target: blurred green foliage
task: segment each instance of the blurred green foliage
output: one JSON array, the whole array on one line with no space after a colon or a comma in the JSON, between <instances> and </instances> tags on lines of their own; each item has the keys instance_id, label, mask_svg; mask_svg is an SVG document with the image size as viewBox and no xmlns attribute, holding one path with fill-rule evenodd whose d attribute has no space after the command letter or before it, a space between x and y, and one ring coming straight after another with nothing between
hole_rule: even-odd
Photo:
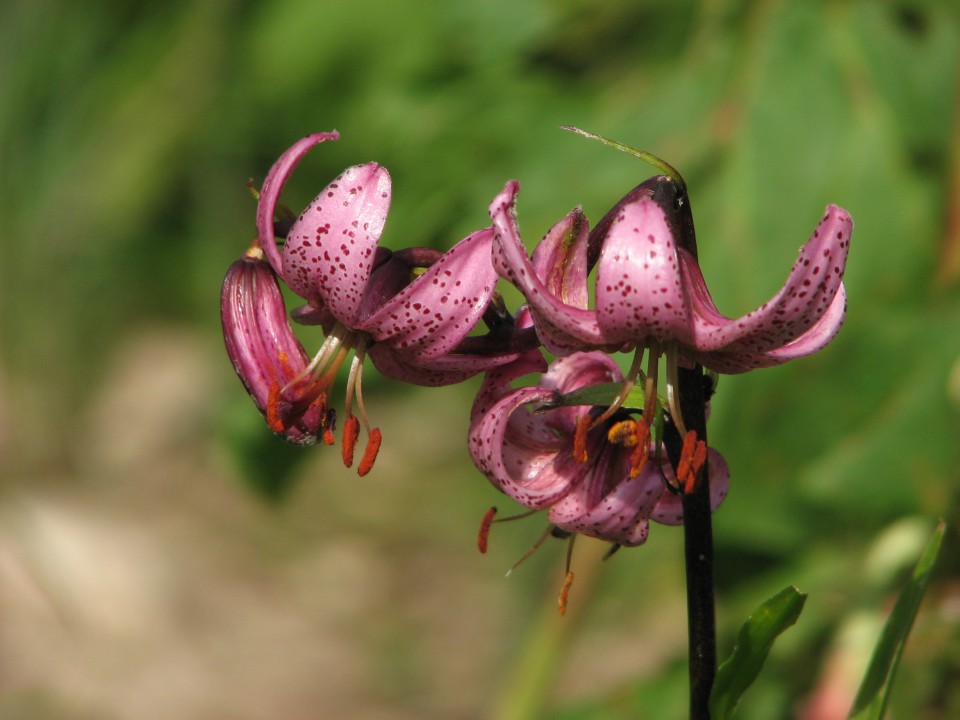
<instances>
[{"instance_id":1,"label":"blurred green foliage","mask_svg":"<svg viewBox=\"0 0 960 720\"><path fill-rule=\"evenodd\" d=\"M106 359L127 334L154 324L187 324L218 345L217 293L224 271L252 239L254 206L243 182L261 179L279 152L307 132L337 128L344 139L316 150L302 165L284 200L298 208L348 164L375 159L391 169L396 190L384 244L447 246L487 222L486 205L509 178L521 180L520 223L530 243L576 203L594 220L649 172L637 161L556 128L570 123L658 154L685 173L697 223L702 266L720 309L733 316L753 308L776 290L827 201L845 206L857 223L846 279L850 311L840 337L819 356L754 374L722 379L713 407L710 438L732 467L732 492L715 521L724 643L759 599L790 582L811 594L804 617L777 648L738 718L790 717L824 679L827 655L852 613L879 611L908 564L900 562L870 577L862 562L881 534L918 516L959 525L957 423L960 398L960 131L960 14L953 1L665 2L542 0L311 2L303 0L140 3L19 0L5 10L0 30L0 184L3 443L7 467L27 476L74 465L85 450L75 430L83 407L110 378ZM947 718L960 716L956 617L935 610L955 601L959 566L955 528L948 536L938 582L901 667L902 689L891 700L897 717ZM212 412L204 441L232 448L249 482L278 498L296 475L292 456L270 438L251 405L238 421L239 382ZM563 718L680 717L685 703L679 656L613 696L554 712ZM648 592L642 572L623 578L607 568L596 607L630 608L629 598ZM391 388L377 403L402 402L403 392ZM388 390L369 373L368 394ZM479 517L480 506L463 508L463 518ZM586 625L615 621L591 616Z\"/></svg>"}]
</instances>

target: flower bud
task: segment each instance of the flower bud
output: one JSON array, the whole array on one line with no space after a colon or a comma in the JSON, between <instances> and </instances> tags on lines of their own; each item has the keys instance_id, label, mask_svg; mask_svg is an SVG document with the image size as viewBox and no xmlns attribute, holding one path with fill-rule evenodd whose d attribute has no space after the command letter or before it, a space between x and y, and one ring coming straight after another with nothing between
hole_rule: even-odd
<instances>
[{"instance_id":1,"label":"flower bud","mask_svg":"<svg viewBox=\"0 0 960 720\"><path fill-rule=\"evenodd\" d=\"M225 343L228 355L238 375L272 430L286 440L298 444L314 444L332 422L332 414L327 405L325 393L304 391L295 393L304 401L294 403L289 400L290 392L282 392L289 386L312 382L307 369L310 359L294 334L287 319L285 305L275 272L263 258L261 250L256 246L231 265L224 280L221 296L221 316Z\"/></svg>"}]
</instances>

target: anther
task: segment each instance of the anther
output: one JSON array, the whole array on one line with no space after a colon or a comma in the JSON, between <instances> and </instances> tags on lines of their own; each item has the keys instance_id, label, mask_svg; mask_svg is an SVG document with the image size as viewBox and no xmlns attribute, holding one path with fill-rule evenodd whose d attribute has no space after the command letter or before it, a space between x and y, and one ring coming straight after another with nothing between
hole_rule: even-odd
<instances>
[{"instance_id":1,"label":"anther","mask_svg":"<svg viewBox=\"0 0 960 720\"><path fill-rule=\"evenodd\" d=\"M649 459L650 435L650 427L647 421L643 417L635 423L634 448L630 456L630 478L637 478Z\"/></svg>"},{"instance_id":2,"label":"anther","mask_svg":"<svg viewBox=\"0 0 960 720\"><path fill-rule=\"evenodd\" d=\"M702 440L698 440L695 431L689 430L685 435L680 457L677 468L677 484L682 487L685 494L691 494L695 488L699 472L705 464L707 456L707 450L706 445Z\"/></svg>"},{"instance_id":3,"label":"anther","mask_svg":"<svg viewBox=\"0 0 960 720\"><path fill-rule=\"evenodd\" d=\"M588 432L592 424L588 413L578 418L574 436L573 455L574 459L578 462L583 463L587 462L588 458L586 447Z\"/></svg>"},{"instance_id":4,"label":"anther","mask_svg":"<svg viewBox=\"0 0 960 720\"><path fill-rule=\"evenodd\" d=\"M372 468L378 453L381 443L381 433L378 428L374 428L369 432L368 441L365 450L358 467L358 473L361 477L366 475Z\"/></svg>"},{"instance_id":5,"label":"anther","mask_svg":"<svg viewBox=\"0 0 960 720\"><path fill-rule=\"evenodd\" d=\"M484 515L481 522L478 535L477 542L478 549L481 554L485 554L487 550L490 531L497 511L495 506L488 509Z\"/></svg>"},{"instance_id":6,"label":"anther","mask_svg":"<svg viewBox=\"0 0 960 720\"><path fill-rule=\"evenodd\" d=\"M561 616L565 615L566 611L570 589L574 580L574 573L568 570L558 598L558 611Z\"/></svg>"},{"instance_id":7,"label":"anther","mask_svg":"<svg viewBox=\"0 0 960 720\"><path fill-rule=\"evenodd\" d=\"M628 448L634 447L637 442L636 422L630 419L626 419L616 423L609 428L607 436L608 440L611 444L618 444Z\"/></svg>"},{"instance_id":8,"label":"anther","mask_svg":"<svg viewBox=\"0 0 960 720\"><path fill-rule=\"evenodd\" d=\"M354 452L359 433L360 425L359 421L355 416L349 415L344 423L342 442L342 456L344 464L348 468L352 467L354 456Z\"/></svg>"}]
</instances>

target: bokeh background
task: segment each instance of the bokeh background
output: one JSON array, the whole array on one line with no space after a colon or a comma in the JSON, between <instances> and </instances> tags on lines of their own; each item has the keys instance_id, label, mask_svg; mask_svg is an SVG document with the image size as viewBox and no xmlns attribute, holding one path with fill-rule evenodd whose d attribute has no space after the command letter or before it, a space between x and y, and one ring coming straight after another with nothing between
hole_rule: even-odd
<instances>
[{"instance_id":1,"label":"bokeh background","mask_svg":"<svg viewBox=\"0 0 960 720\"><path fill-rule=\"evenodd\" d=\"M680 532L656 527L647 545L599 563L603 547L578 543L570 614L561 622L555 612L565 547L552 541L506 580L503 573L542 531L538 520L496 525L486 557L474 548L478 520L490 504L508 505L471 467L465 448L467 413L478 382L442 390L400 387L366 374L367 407L386 439L376 469L363 480L341 466L337 452L287 447L270 434L231 370L219 339L218 292L223 273L253 238L255 205L244 183L259 183L278 154L306 132L339 129L344 139L317 148L301 166L283 199L297 210L347 165L374 159L391 169L396 192L383 243L445 247L487 223L486 205L510 177L521 181L520 222L530 243L577 203L596 221L620 196L652 173L641 162L557 128L570 123L654 152L682 170L690 187L704 271L721 311L741 315L775 292L828 201L847 207L857 223L847 274L849 317L839 338L816 358L721 381L709 432L732 469L732 492L715 519L722 657L750 609L790 582L810 594L801 622L784 636L738 718L843 718L885 613L938 516L952 522L941 563L906 652L894 701L895 718L960 718L960 557L957 552L960 379L960 12L954 2L909 0L808 2L531 0L312 2L308 0L167 2L13 0L0 21L0 339L0 718L153 719L681 718L686 710L685 625Z\"/></svg>"}]
</instances>

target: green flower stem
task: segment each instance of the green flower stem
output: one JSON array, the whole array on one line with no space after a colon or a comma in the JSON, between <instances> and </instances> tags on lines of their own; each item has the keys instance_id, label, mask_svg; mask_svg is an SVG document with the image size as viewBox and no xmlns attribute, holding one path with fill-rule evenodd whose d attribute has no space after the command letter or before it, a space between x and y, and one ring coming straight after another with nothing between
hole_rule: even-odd
<instances>
[{"instance_id":1,"label":"green flower stem","mask_svg":"<svg viewBox=\"0 0 960 720\"><path fill-rule=\"evenodd\" d=\"M706 720L710 719L709 702L717 668L714 593L712 526L708 469L705 464L701 471L694 492L683 496L685 555L687 594L690 698L690 720ZM678 381L682 415L687 429L695 431L699 439L707 443L703 369L697 364L693 369L680 368Z\"/></svg>"}]
</instances>

